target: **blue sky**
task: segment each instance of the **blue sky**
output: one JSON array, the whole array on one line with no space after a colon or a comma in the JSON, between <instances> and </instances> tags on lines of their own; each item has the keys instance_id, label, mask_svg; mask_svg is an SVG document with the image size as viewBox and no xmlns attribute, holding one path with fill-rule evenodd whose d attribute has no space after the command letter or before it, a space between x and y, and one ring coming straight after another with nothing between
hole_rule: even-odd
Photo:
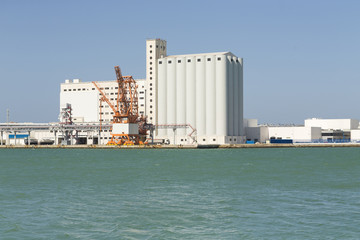
<instances>
[{"instance_id":1,"label":"blue sky","mask_svg":"<svg viewBox=\"0 0 360 240\"><path fill-rule=\"evenodd\" d=\"M250 0L246 1L117 1L90 1L80 0L44 1L36 0L30 1L0 0L0 122L6 122L6 109L10 109L10 120L18 122L30 121L37 122L57 121L59 110L59 86L66 78L80 78L85 81L115 80L114 66L119 64L124 74L140 78L145 78L145 39L150 38L164 38L168 44L168 54L178 54L229 51L244 59L244 113L246 118L258 118L260 123L302 123L305 118L313 117L332 118L353 118L360 119L360 112L357 107L359 99L360 75L359 57L360 53L360 1L306 1L275 0L271 1Z\"/></svg>"}]
</instances>

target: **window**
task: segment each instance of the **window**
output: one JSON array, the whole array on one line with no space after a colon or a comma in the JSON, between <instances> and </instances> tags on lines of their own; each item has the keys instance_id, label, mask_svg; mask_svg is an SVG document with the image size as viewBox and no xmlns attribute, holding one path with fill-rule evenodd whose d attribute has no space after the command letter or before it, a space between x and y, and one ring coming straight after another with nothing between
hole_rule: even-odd
<instances>
[{"instance_id":1,"label":"window","mask_svg":"<svg viewBox=\"0 0 360 240\"><path fill-rule=\"evenodd\" d=\"M81 91L81 89L78 89L78 91Z\"/></svg>"},{"instance_id":2,"label":"window","mask_svg":"<svg viewBox=\"0 0 360 240\"><path fill-rule=\"evenodd\" d=\"M109 87L105 87L105 90L109 90Z\"/></svg>"},{"instance_id":3,"label":"window","mask_svg":"<svg viewBox=\"0 0 360 240\"><path fill-rule=\"evenodd\" d=\"M150 80L152 80L152 77L150 77Z\"/></svg>"},{"instance_id":4,"label":"window","mask_svg":"<svg viewBox=\"0 0 360 240\"><path fill-rule=\"evenodd\" d=\"M150 93L150 96L152 96L152 93Z\"/></svg>"},{"instance_id":5,"label":"window","mask_svg":"<svg viewBox=\"0 0 360 240\"><path fill-rule=\"evenodd\" d=\"M118 89L118 87L115 87L115 89Z\"/></svg>"},{"instance_id":6,"label":"window","mask_svg":"<svg viewBox=\"0 0 360 240\"><path fill-rule=\"evenodd\" d=\"M144 99L144 97L140 97L140 99Z\"/></svg>"},{"instance_id":7,"label":"window","mask_svg":"<svg viewBox=\"0 0 360 240\"><path fill-rule=\"evenodd\" d=\"M152 105L150 105L150 108L152 108Z\"/></svg>"},{"instance_id":8,"label":"window","mask_svg":"<svg viewBox=\"0 0 360 240\"><path fill-rule=\"evenodd\" d=\"M233 62L233 59L231 59L231 62Z\"/></svg>"},{"instance_id":9,"label":"window","mask_svg":"<svg viewBox=\"0 0 360 240\"><path fill-rule=\"evenodd\" d=\"M213 140L214 141L216 141L215 137Z\"/></svg>"},{"instance_id":10,"label":"window","mask_svg":"<svg viewBox=\"0 0 360 240\"><path fill-rule=\"evenodd\" d=\"M81 89L84 91L85 89L86 88Z\"/></svg>"},{"instance_id":11,"label":"window","mask_svg":"<svg viewBox=\"0 0 360 240\"><path fill-rule=\"evenodd\" d=\"M152 45L150 45L150 48L152 48Z\"/></svg>"},{"instance_id":12,"label":"window","mask_svg":"<svg viewBox=\"0 0 360 240\"><path fill-rule=\"evenodd\" d=\"M239 63L238 59L236 59L236 62Z\"/></svg>"},{"instance_id":13,"label":"window","mask_svg":"<svg viewBox=\"0 0 360 240\"><path fill-rule=\"evenodd\" d=\"M150 70L152 70L152 67L150 67Z\"/></svg>"},{"instance_id":14,"label":"window","mask_svg":"<svg viewBox=\"0 0 360 240\"><path fill-rule=\"evenodd\" d=\"M150 76L152 73L153 72L150 72Z\"/></svg>"},{"instance_id":15,"label":"window","mask_svg":"<svg viewBox=\"0 0 360 240\"><path fill-rule=\"evenodd\" d=\"M191 62L191 59L188 59L187 62Z\"/></svg>"},{"instance_id":16,"label":"window","mask_svg":"<svg viewBox=\"0 0 360 240\"><path fill-rule=\"evenodd\" d=\"M207 139L203 139L204 143L206 140Z\"/></svg>"},{"instance_id":17,"label":"window","mask_svg":"<svg viewBox=\"0 0 360 240\"><path fill-rule=\"evenodd\" d=\"M149 89L152 90L152 88Z\"/></svg>"},{"instance_id":18,"label":"window","mask_svg":"<svg viewBox=\"0 0 360 240\"><path fill-rule=\"evenodd\" d=\"M150 121L151 120L154 118L150 117Z\"/></svg>"},{"instance_id":19,"label":"window","mask_svg":"<svg viewBox=\"0 0 360 240\"><path fill-rule=\"evenodd\" d=\"M92 88L92 90L95 90L95 88Z\"/></svg>"},{"instance_id":20,"label":"window","mask_svg":"<svg viewBox=\"0 0 360 240\"><path fill-rule=\"evenodd\" d=\"M178 63L181 63L181 60L178 60Z\"/></svg>"},{"instance_id":21,"label":"window","mask_svg":"<svg viewBox=\"0 0 360 240\"><path fill-rule=\"evenodd\" d=\"M64 89L64 91L67 91L67 89Z\"/></svg>"},{"instance_id":22,"label":"window","mask_svg":"<svg viewBox=\"0 0 360 240\"><path fill-rule=\"evenodd\" d=\"M211 58L207 58L207 61L211 61Z\"/></svg>"},{"instance_id":23,"label":"window","mask_svg":"<svg viewBox=\"0 0 360 240\"><path fill-rule=\"evenodd\" d=\"M162 64L162 61L159 61L159 64ZM150 68L150 70L151 70L151 69Z\"/></svg>"},{"instance_id":24,"label":"window","mask_svg":"<svg viewBox=\"0 0 360 240\"><path fill-rule=\"evenodd\" d=\"M156 45L156 49L157 48L160 46Z\"/></svg>"},{"instance_id":25,"label":"window","mask_svg":"<svg viewBox=\"0 0 360 240\"><path fill-rule=\"evenodd\" d=\"M150 62L150 65L152 65L152 62Z\"/></svg>"},{"instance_id":26,"label":"window","mask_svg":"<svg viewBox=\"0 0 360 240\"><path fill-rule=\"evenodd\" d=\"M150 99L150 102L152 102L152 99Z\"/></svg>"},{"instance_id":27,"label":"window","mask_svg":"<svg viewBox=\"0 0 360 240\"><path fill-rule=\"evenodd\" d=\"M70 88L69 91L72 91Z\"/></svg>"},{"instance_id":28,"label":"window","mask_svg":"<svg viewBox=\"0 0 360 240\"><path fill-rule=\"evenodd\" d=\"M144 106L144 104L141 104L141 106Z\"/></svg>"},{"instance_id":29,"label":"window","mask_svg":"<svg viewBox=\"0 0 360 240\"><path fill-rule=\"evenodd\" d=\"M150 58L151 59L152 59L151 55Z\"/></svg>"},{"instance_id":30,"label":"window","mask_svg":"<svg viewBox=\"0 0 360 240\"><path fill-rule=\"evenodd\" d=\"M201 59L197 59L197 62L201 62Z\"/></svg>"},{"instance_id":31,"label":"window","mask_svg":"<svg viewBox=\"0 0 360 240\"><path fill-rule=\"evenodd\" d=\"M150 83L150 86L152 86L152 83Z\"/></svg>"},{"instance_id":32,"label":"window","mask_svg":"<svg viewBox=\"0 0 360 240\"><path fill-rule=\"evenodd\" d=\"M150 53L152 53L152 50L150 50Z\"/></svg>"},{"instance_id":33,"label":"window","mask_svg":"<svg viewBox=\"0 0 360 240\"><path fill-rule=\"evenodd\" d=\"M73 91L76 91L76 89L73 89Z\"/></svg>"},{"instance_id":34,"label":"window","mask_svg":"<svg viewBox=\"0 0 360 240\"><path fill-rule=\"evenodd\" d=\"M150 114L152 114L152 111L150 111Z\"/></svg>"},{"instance_id":35,"label":"window","mask_svg":"<svg viewBox=\"0 0 360 240\"><path fill-rule=\"evenodd\" d=\"M218 57L217 60L220 61L221 61L221 57Z\"/></svg>"},{"instance_id":36,"label":"window","mask_svg":"<svg viewBox=\"0 0 360 240\"><path fill-rule=\"evenodd\" d=\"M143 91L138 92L141 94L142 94L145 92Z\"/></svg>"},{"instance_id":37,"label":"window","mask_svg":"<svg viewBox=\"0 0 360 240\"><path fill-rule=\"evenodd\" d=\"M168 62L170 65L172 61L170 60Z\"/></svg>"}]
</instances>

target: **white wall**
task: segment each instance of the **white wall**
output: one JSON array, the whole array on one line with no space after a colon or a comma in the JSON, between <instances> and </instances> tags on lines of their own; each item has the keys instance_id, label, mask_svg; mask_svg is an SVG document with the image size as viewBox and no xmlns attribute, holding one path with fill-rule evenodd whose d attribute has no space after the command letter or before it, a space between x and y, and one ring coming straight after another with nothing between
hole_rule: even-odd
<instances>
[{"instance_id":1,"label":"white wall","mask_svg":"<svg viewBox=\"0 0 360 240\"><path fill-rule=\"evenodd\" d=\"M258 125L258 119L244 119L244 127L257 127Z\"/></svg>"},{"instance_id":2,"label":"white wall","mask_svg":"<svg viewBox=\"0 0 360 240\"><path fill-rule=\"evenodd\" d=\"M268 127L266 126L259 126L257 127L247 127L245 128L246 138L252 141L255 141L257 138L257 142L264 143L267 141L265 140L269 140L269 134Z\"/></svg>"},{"instance_id":3,"label":"white wall","mask_svg":"<svg viewBox=\"0 0 360 240\"><path fill-rule=\"evenodd\" d=\"M359 121L355 119L318 119L315 118L311 119L306 119L305 122L305 126L308 127L320 127L323 129L332 129L336 130L339 129L344 130L357 129L359 125Z\"/></svg>"},{"instance_id":4,"label":"white wall","mask_svg":"<svg viewBox=\"0 0 360 240\"><path fill-rule=\"evenodd\" d=\"M239 143L241 139L238 134L243 133L243 114L242 97L243 93L238 91L242 88L242 71L241 58L240 60L230 53L210 53L206 54L169 56L158 60L158 72L157 113L158 119L157 124L190 124L195 128L199 144L212 144ZM176 129L176 145L180 142L191 142L188 135L191 130ZM174 142L174 134L173 129L166 130L157 130L156 138L164 138L169 139L172 145Z\"/></svg>"},{"instance_id":5,"label":"white wall","mask_svg":"<svg viewBox=\"0 0 360 240\"><path fill-rule=\"evenodd\" d=\"M74 92L72 91L70 92L60 92L60 108L65 107L66 103L70 103L72 108L72 117L83 117L85 122L94 122L99 121L99 108L98 91L78 91Z\"/></svg>"},{"instance_id":6,"label":"white wall","mask_svg":"<svg viewBox=\"0 0 360 240\"><path fill-rule=\"evenodd\" d=\"M72 116L78 120L73 122L99 122L100 114L99 104L101 95L92 82L83 82L75 83L71 80L66 80L60 87L60 112L62 107L65 107L66 103L70 103L73 109ZM99 81L97 84L105 94L111 103L115 106L117 97L118 85L115 79L112 81ZM146 103L146 81L143 79L138 79L136 80L138 96L138 110L140 116L141 112L145 113ZM101 118L103 122L112 122L113 111L106 102L102 102L102 113Z\"/></svg>"},{"instance_id":7,"label":"white wall","mask_svg":"<svg viewBox=\"0 0 360 240\"><path fill-rule=\"evenodd\" d=\"M352 130L351 131L351 141L360 141L360 129L354 129Z\"/></svg>"},{"instance_id":8,"label":"white wall","mask_svg":"<svg viewBox=\"0 0 360 240\"><path fill-rule=\"evenodd\" d=\"M321 139L321 128L317 127L268 127L269 134L269 138L273 138L272 137L285 139L302 140L308 141L317 139Z\"/></svg>"}]
</instances>

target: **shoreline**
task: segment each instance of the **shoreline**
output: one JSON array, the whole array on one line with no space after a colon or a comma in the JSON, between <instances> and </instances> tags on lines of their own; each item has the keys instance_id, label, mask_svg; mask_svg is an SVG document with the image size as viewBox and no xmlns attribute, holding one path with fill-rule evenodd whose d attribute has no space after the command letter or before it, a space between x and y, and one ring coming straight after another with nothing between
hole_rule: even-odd
<instances>
[{"instance_id":1,"label":"shoreline","mask_svg":"<svg viewBox=\"0 0 360 240\"><path fill-rule=\"evenodd\" d=\"M0 145L0 149L224 149L247 148L318 148L341 147L360 147L360 143L323 143L317 144L318 143L314 144L243 144L221 145L149 145L127 146L119 146L97 145L29 145L31 146L23 145Z\"/></svg>"}]
</instances>

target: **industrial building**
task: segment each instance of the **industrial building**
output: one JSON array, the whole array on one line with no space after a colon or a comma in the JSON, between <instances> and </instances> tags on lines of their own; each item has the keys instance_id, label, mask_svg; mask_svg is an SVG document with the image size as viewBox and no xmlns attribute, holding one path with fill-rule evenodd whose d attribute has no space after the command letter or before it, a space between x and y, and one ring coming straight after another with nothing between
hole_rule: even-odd
<instances>
[{"instance_id":1,"label":"industrial building","mask_svg":"<svg viewBox=\"0 0 360 240\"><path fill-rule=\"evenodd\" d=\"M151 129L153 140L162 143L187 145L192 144L229 144L244 143L245 135L243 127L243 60L230 52L206 53L182 55L167 55L167 44L165 40L159 39L148 39L146 43L146 79L137 79L135 88L136 116L146 117L148 123L153 124ZM64 144L106 144L114 134L111 128L115 117L114 111L119 105L119 70L115 81L84 82L79 79L68 79L60 85L60 112L59 123L49 124L6 124L1 127L1 144L28 144L33 141L39 144L43 143ZM64 121L64 110L69 118ZM124 95L130 92L125 90ZM123 123L127 124L126 119Z\"/></svg>"},{"instance_id":2,"label":"industrial building","mask_svg":"<svg viewBox=\"0 0 360 240\"><path fill-rule=\"evenodd\" d=\"M156 126L168 126L168 128L156 129L155 138L163 139L172 144L231 144L242 143L245 138L243 127L243 59L237 57L230 52L209 53L167 56L167 50L166 41L159 39L151 39L146 42L147 91L146 101L148 121ZM192 128L176 128L187 124Z\"/></svg>"},{"instance_id":3,"label":"industrial building","mask_svg":"<svg viewBox=\"0 0 360 240\"><path fill-rule=\"evenodd\" d=\"M68 79L60 85L60 110L66 106L66 104L71 104L72 110L72 120L77 123L84 122L106 122L110 123L112 120L113 112L109 105L105 102L101 101L101 95L92 82L82 82L81 79ZM108 97L110 101L115 102L117 99L117 90L118 88L117 83L114 79L113 81L101 81L97 83L100 88ZM145 79L137 79L136 82L138 86L139 112L140 115L145 115Z\"/></svg>"},{"instance_id":4,"label":"industrial building","mask_svg":"<svg viewBox=\"0 0 360 240\"><path fill-rule=\"evenodd\" d=\"M120 68L115 67L117 80L92 82L84 82L79 79L68 79L60 85L60 111L59 122L43 124L24 123L20 124L14 123L0 124L0 145L47 144L98 144L103 145L108 143L116 135L123 135L125 131L136 133L144 132L148 129L152 136L147 139L158 143L185 145L195 144L202 145L209 145L251 143L280 143L284 141L294 143L317 143L360 142L360 134L359 121L355 119L324 119L314 118L305 120L303 125L284 125L280 126L268 125L259 125L257 119L243 119L243 59L236 57L232 52L222 52L176 55L167 55L167 41L160 39L148 39L146 43L146 78L133 80L131 76L124 76L124 79L131 79L133 88L122 88L119 80L123 79ZM130 98L129 93L136 104L130 108L136 109L135 113L126 115L119 113L119 106L124 103L119 100L121 95L127 102ZM144 124L146 117L149 128L140 128L135 118L141 118ZM120 132L115 135L114 131Z\"/></svg>"},{"instance_id":5,"label":"industrial building","mask_svg":"<svg viewBox=\"0 0 360 240\"><path fill-rule=\"evenodd\" d=\"M312 118L304 120L304 125L300 126L278 126L258 125L257 120L255 119L245 120L245 126L246 138L248 142L270 143L275 141L271 140L290 140L294 143L335 143L356 142L360 142L360 136L359 121L355 119L326 119Z\"/></svg>"},{"instance_id":6,"label":"industrial building","mask_svg":"<svg viewBox=\"0 0 360 240\"><path fill-rule=\"evenodd\" d=\"M166 40L156 39L146 40L146 80L136 79L139 104L139 114L147 117L147 121L155 126L155 139L172 144L229 144L242 143L245 139L243 127L243 60L230 52L211 53L167 56ZM83 82L79 79L67 80L60 86L60 110L67 104L71 104L72 110L72 120L76 123L111 122L114 113L107 103L101 101L101 95L93 82ZM96 83L110 100L116 102L117 98L117 81L100 81ZM110 133L104 133L102 139L110 138Z\"/></svg>"}]
</instances>

